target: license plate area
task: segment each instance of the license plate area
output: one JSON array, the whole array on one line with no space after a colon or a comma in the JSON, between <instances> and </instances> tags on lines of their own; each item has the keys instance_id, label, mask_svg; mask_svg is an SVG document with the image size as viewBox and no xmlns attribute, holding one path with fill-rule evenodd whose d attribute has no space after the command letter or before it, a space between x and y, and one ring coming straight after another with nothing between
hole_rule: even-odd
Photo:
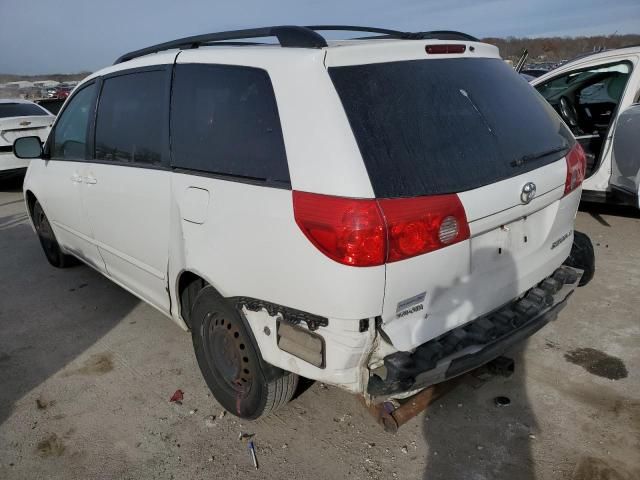
<instances>
[{"instance_id":1,"label":"license plate area","mask_svg":"<svg viewBox=\"0 0 640 480\"><path fill-rule=\"evenodd\" d=\"M540 234L544 232L545 221L542 212L537 212L532 215L524 217L500 226L477 236L471 239L471 274L505 268L514 264L519 259L529 255L538 249L545 236Z\"/></svg>"}]
</instances>

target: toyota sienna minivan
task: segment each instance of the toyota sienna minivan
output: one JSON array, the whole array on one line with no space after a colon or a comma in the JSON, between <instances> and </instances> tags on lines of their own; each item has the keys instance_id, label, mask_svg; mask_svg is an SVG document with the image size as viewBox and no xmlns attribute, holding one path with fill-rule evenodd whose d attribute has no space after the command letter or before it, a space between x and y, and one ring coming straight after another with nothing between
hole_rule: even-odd
<instances>
[{"instance_id":1,"label":"toyota sienna minivan","mask_svg":"<svg viewBox=\"0 0 640 480\"><path fill-rule=\"evenodd\" d=\"M203 377L221 406L240 417L254 419L284 405L293 395L299 375L335 385L376 403L406 396L481 366L554 319L590 266L571 258L575 218L585 171L585 153L552 107L500 57L497 48L458 32L409 33L362 27L282 27L199 35L131 52L82 81L65 103L44 146L37 137L19 139L13 146L17 156L32 158L23 186L28 211L49 263L57 267L71 266L79 259L189 330ZM355 30L370 37L327 42L319 30ZM274 36L279 43L247 41Z\"/></svg>"}]
</instances>

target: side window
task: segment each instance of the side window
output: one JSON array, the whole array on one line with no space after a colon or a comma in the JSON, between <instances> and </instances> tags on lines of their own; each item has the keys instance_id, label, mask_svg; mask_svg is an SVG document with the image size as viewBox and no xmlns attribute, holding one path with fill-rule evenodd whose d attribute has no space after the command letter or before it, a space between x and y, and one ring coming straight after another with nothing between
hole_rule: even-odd
<instances>
[{"instance_id":1,"label":"side window","mask_svg":"<svg viewBox=\"0 0 640 480\"><path fill-rule=\"evenodd\" d=\"M53 138L50 148L51 157L55 159L68 159L79 160L87 158L87 134L96 92L96 84L94 83L83 88L76 93L62 113L55 127Z\"/></svg>"},{"instance_id":2,"label":"side window","mask_svg":"<svg viewBox=\"0 0 640 480\"><path fill-rule=\"evenodd\" d=\"M286 184L290 182L285 150L276 101L270 79L266 71L256 68L220 65L183 64L175 67L171 109L172 164L176 167L199 171Z\"/></svg>"},{"instance_id":3,"label":"side window","mask_svg":"<svg viewBox=\"0 0 640 480\"><path fill-rule=\"evenodd\" d=\"M166 71L157 70L125 74L105 79L103 84L98 107L95 131L95 160L134 163L149 165L157 165L167 161L168 143L168 93L167 86L168 76Z\"/></svg>"}]
</instances>

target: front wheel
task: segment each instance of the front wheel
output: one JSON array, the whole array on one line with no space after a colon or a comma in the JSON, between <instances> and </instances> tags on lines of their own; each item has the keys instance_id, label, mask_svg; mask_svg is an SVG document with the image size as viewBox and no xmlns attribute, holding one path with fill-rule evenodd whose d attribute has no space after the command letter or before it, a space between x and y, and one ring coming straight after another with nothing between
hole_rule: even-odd
<instances>
[{"instance_id":1,"label":"front wheel","mask_svg":"<svg viewBox=\"0 0 640 480\"><path fill-rule=\"evenodd\" d=\"M50 264L57 268L66 268L77 264L79 262L73 257L63 253L55 237L54 233L48 220L40 203L36 200L33 206L32 217L33 223L46 257Z\"/></svg>"},{"instance_id":2,"label":"front wheel","mask_svg":"<svg viewBox=\"0 0 640 480\"><path fill-rule=\"evenodd\" d=\"M253 419L266 415L284 405L291 399L297 386L298 379L297 375L267 365L261 357L255 346L254 341L238 310L226 300L212 286L206 286L198 293L191 308L192 336L196 357L203 376L216 400L228 411L242 418Z\"/></svg>"}]
</instances>

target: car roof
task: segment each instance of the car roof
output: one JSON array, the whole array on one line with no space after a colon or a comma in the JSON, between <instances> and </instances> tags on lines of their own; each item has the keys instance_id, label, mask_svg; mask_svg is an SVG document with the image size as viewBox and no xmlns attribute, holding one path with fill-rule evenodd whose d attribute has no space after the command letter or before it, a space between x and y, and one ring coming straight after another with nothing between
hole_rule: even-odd
<instances>
[{"instance_id":1,"label":"car roof","mask_svg":"<svg viewBox=\"0 0 640 480\"><path fill-rule=\"evenodd\" d=\"M433 58L441 59L448 58L500 58L498 48L492 45L472 40L409 39L381 38L365 39L328 40L323 48L283 48L278 43L258 44L228 44L204 45L195 49L187 48L175 48L148 53L121 61L93 73L81 82L85 83L95 77L135 68L174 63L178 52L189 52L189 57L200 56L207 59L204 63L211 63L213 57L222 63L228 63L231 58L233 64L242 65L245 61L251 66L251 59L260 58L263 65L299 60L314 57L328 67ZM448 54L426 55L425 46L438 44L462 44L466 46L464 54Z\"/></svg>"},{"instance_id":2,"label":"car roof","mask_svg":"<svg viewBox=\"0 0 640 480\"><path fill-rule=\"evenodd\" d=\"M587 54L583 54L576 57L563 64L562 67L570 66L587 61L602 59L612 56L617 56L623 54L640 54L640 45L635 46L631 46L614 49L609 49L605 50L595 53Z\"/></svg>"},{"instance_id":3,"label":"car roof","mask_svg":"<svg viewBox=\"0 0 640 480\"><path fill-rule=\"evenodd\" d=\"M560 75L575 68L579 68L583 64L596 60L605 60L609 58L618 57L622 55L640 55L640 46L632 46L615 49L605 50L601 52L579 56L566 63L556 68L551 70L544 74L530 81L530 83L534 86L541 84L558 75Z\"/></svg>"}]
</instances>

